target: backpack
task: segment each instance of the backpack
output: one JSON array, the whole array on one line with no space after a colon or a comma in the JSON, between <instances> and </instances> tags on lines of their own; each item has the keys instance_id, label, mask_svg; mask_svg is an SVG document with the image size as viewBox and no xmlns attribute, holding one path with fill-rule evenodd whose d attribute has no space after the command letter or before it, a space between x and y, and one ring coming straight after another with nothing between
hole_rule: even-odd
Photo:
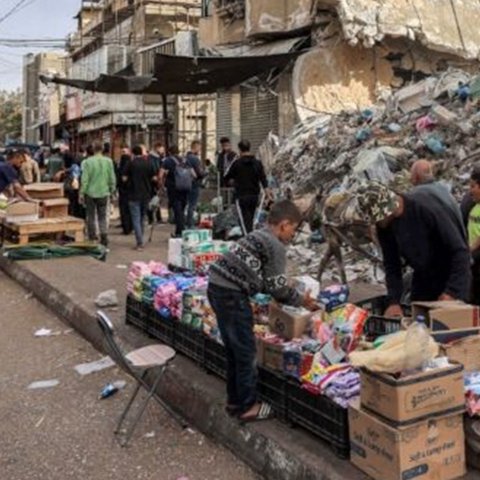
<instances>
[{"instance_id":1,"label":"backpack","mask_svg":"<svg viewBox=\"0 0 480 480\"><path fill-rule=\"evenodd\" d=\"M195 174L192 168L186 161L179 157L173 157L176 165L174 174L175 182L175 189L178 191L187 192L191 190Z\"/></svg>"}]
</instances>

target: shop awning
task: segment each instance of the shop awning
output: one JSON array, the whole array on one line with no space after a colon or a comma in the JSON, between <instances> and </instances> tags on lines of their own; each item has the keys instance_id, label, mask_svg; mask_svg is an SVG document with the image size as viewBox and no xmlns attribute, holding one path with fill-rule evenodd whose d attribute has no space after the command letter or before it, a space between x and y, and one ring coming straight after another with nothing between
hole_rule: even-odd
<instances>
[{"instance_id":1,"label":"shop awning","mask_svg":"<svg viewBox=\"0 0 480 480\"><path fill-rule=\"evenodd\" d=\"M154 74L150 76L124 75L101 75L97 79L89 81L84 80L42 76L40 77L43 82L51 82L91 91L119 94L125 93L168 94L194 94L211 93L240 84L249 79L275 68L285 68L289 62L295 59L302 52L291 52L264 56L212 57L187 57L159 54L155 54Z\"/></svg>"}]
</instances>

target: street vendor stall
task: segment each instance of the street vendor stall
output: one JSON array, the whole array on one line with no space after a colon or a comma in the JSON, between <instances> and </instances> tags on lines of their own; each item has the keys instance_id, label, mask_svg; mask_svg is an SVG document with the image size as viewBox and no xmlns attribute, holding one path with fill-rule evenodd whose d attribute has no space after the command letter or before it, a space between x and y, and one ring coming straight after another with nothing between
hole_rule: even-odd
<instances>
[{"instance_id":1,"label":"street vendor stall","mask_svg":"<svg viewBox=\"0 0 480 480\"><path fill-rule=\"evenodd\" d=\"M250 300L254 312L259 374L258 395L272 405L279 419L303 427L328 442L339 457L349 457L357 467L378 480L410 478L414 471L419 478L448 480L462 476L466 471L463 420L466 392L468 411L473 415L480 411L480 381L478 308L458 302L441 302L417 303L405 310L410 316L401 321L380 316L387 300L380 297L353 304L349 303L349 288L341 284L320 290L314 278L303 276L293 280L298 289L314 291L323 308L313 313L280 305L271 301L269 295L258 295ZM171 243L170 260L190 268L169 266L156 262L132 264L128 277L127 322L170 345L208 371L222 378L226 377L226 358L215 317L206 295L208 265L214 256L195 261L196 256L214 252L215 247L208 232L201 231L185 231L183 238ZM415 442L404 442L405 438L414 438Z\"/></svg>"}]
</instances>

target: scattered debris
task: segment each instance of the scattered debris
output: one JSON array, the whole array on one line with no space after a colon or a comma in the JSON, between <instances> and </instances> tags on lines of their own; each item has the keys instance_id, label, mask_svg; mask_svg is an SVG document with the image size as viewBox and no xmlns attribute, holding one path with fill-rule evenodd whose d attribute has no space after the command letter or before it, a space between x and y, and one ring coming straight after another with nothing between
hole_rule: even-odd
<instances>
[{"instance_id":1,"label":"scattered debris","mask_svg":"<svg viewBox=\"0 0 480 480\"><path fill-rule=\"evenodd\" d=\"M50 329L42 328L38 330L34 333L35 338L36 337L43 337L56 336L61 334L61 332L59 331L53 331Z\"/></svg>"},{"instance_id":2,"label":"scattered debris","mask_svg":"<svg viewBox=\"0 0 480 480\"><path fill-rule=\"evenodd\" d=\"M95 301L96 306L100 308L116 307L119 303L117 294L116 290L112 289L103 292L99 294Z\"/></svg>"},{"instance_id":3,"label":"scattered debris","mask_svg":"<svg viewBox=\"0 0 480 480\"><path fill-rule=\"evenodd\" d=\"M46 416L44 414L35 425L35 428L38 428L43 422L44 421Z\"/></svg>"},{"instance_id":4,"label":"scattered debris","mask_svg":"<svg viewBox=\"0 0 480 480\"><path fill-rule=\"evenodd\" d=\"M56 379L51 379L53 380L46 380L33 382L26 387L29 389L43 389L55 387L59 385L60 381Z\"/></svg>"},{"instance_id":5,"label":"scattered debris","mask_svg":"<svg viewBox=\"0 0 480 480\"><path fill-rule=\"evenodd\" d=\"M147 433L143 436L146 438L153 438L155 437L155 433L156 432L152 431Z\"/></svg>"},{"instance_id":6,"label":"scattered debris","mask_svg":"<svg viewBox=\"0 0 480 480\"><path fill-rule=\"evenodd\" d=\"M122 264L118 264L117 263L116 268L121 269L128 269L128 265Z\"/></svg>"},{"instance_id":7,"label":"scattered debris","mask_svg":"<svg viewBox=\"0 0 480 480\"><path fill-rule=\"evenodd\" d=\"M91 362L77 365L74 368L79 374L83 376L96 372L101 371L114 366L115 364L113 360L110 357L106 356L101 359L96 361Z\"/></svg>"},{"instance_id":8,"label":"scattered debris","mask_svg":"<svg viewBox=\"0 0 480 480\"><path fill-rule=\"evenodd\" d=\"M112 396L120 390L126 387L126 381L120 380L122 381L118 381L110 383L109 383L103 387L99 396L99 399L104 399L108 398Z\"/></svg>"}]
</instances>

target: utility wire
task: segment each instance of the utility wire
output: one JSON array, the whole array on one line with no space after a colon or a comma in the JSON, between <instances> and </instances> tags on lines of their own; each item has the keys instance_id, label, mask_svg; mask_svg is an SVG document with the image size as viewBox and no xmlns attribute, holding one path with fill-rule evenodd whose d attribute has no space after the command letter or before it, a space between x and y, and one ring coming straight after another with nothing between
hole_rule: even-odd
<instances>
[{"instance_id":1,"label":"utility wire","mask_svg":"<svg viewBox=\"0 0 480 480\"><path fill-rule=\"evenodd\" d=\"M0 23L4 22L7 19L21 8L27 1L28 0L19 0L8 12L1 17L0 18Z\"/></svg>"}]
</instances>

